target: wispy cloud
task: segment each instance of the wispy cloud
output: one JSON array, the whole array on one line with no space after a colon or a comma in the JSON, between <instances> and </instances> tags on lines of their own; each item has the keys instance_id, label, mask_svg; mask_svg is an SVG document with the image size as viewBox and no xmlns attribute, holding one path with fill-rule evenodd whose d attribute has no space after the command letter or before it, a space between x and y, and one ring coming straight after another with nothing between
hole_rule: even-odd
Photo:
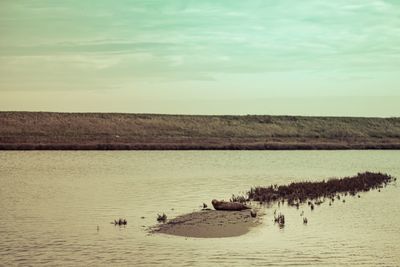
<instances>
[{"instance_id":1,"label":"wispy cloud","mask_svg":"<svg viewBox=\"0 0 400 267\"><path fill-rule=\"evenodd\" d=\"M386 72L391 73L400 69L400 2L385 0L361 1L357 0L321 1L314 0L302 1L287 0L277 1L160 1L121 1L117 4L110 1L98 1L94 3L85 1L5 1L0 4L0 71L9 75L0 75L0 90L4 90L3 83L11 84L10 77L15 78L15 88L26 88L17 84L21 76L45 88L49 76L59 78L59 84L63 83L62 77L73 76L79 81L101 74L103 84L112 84L121 80L134 82L143 81L161 81L216 80L222 88L229 85L218 78L222 75L243 75L254 74L260 77L277 73L309 72L321 77L344 76L348 82L345 86L351 89L352 81L365 79L372 73L383 72L381 79L387 79ZM396 88L384 88L392 94ZM279 86L279 81L275 80L274 87Z\"/></svg>"}]
</instances>

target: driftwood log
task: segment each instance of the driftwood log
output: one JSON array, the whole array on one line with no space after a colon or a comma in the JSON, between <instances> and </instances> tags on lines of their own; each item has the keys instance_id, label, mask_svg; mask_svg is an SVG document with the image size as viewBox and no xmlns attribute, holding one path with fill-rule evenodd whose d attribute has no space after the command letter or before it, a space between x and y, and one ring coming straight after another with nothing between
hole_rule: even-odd
<instances>
[{"instance_id":1,"label":"driftwood log","mask_svg":"<svg viewBox=\"0 0 400 267\"><path fill-rule=\"evenodd\" d=\"M212 199L212 204L216 211L217 210L222 210L235 211L239 211L247 209L250 209L250 207L249 207L244 204L237 202L217 201L219 200L214 199L213 201Z\"/></svg>"}]
</instances>

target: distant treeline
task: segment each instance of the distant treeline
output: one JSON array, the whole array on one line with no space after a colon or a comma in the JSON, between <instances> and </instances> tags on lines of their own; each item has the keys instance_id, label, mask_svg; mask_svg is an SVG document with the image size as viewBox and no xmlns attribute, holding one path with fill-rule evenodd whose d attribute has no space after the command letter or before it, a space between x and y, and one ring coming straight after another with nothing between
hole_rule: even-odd
<instances>
[{"instance_id":1,"label":"distant treeline","mask_svg":"<svg viewBox=\"0 0 400 267\"><path fill-rule=\"evenodd\" d=\"M0 149L17 150L47 150L51 149L62 150L202 150L210 149L233 150L247 149L252 150L325 149L400 149L400 118L372 118L336 117L270 116L265 115L223 116L175 115L141 114L98 113L60 113L38 112L0 112Z\"/></svg>"}]
</instances>

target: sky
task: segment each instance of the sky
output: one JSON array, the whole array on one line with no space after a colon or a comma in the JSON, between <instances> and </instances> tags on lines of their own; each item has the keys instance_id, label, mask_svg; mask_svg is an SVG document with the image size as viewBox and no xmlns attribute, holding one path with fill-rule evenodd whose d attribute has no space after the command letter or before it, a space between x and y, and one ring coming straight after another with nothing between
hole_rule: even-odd
<instances>
[{"instance_id":1,"label":"sky","mask_svg":"<svg viewBox=\"0 0 400 267\"><path fill-rule=\"evenodd\" d=\"M374 116L385 117L400 116L400 0L337 0L333 1L313 0L213 0L81 1L57 1L49 0L25 1L3 0L0 4L0 110L27 111L164 113L185 114L249 114L347 116Z\"/></svg>"}]
</instances>

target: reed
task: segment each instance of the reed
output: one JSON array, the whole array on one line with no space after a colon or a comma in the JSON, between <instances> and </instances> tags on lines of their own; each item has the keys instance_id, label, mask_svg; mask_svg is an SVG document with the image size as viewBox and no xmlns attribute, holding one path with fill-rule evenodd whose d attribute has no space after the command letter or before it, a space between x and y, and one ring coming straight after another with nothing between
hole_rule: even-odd
<instances>
[{"instance_id":1,"label":"reed","mask_svg":"<svg viewBox=\"0 0 400 267\"><path fill-rule=\"evenodd\" d=\"M163 222L164 224L167 220L167 216L164 212L162 215L158 214L157 217L157 221L159 222Z\"/></svg>"},{"instance_id":2,"label":"reed","mask_svg":"<svg viewBox=\"0 0 400 267\"><path fill-rule=\"evenodd\" d=\"M278 223L279 227L282 228L284 227L285 223L285 218L284 214L279 213L278 216L274 216L274 222L277 223Z\"/></svg>"},{"instance_id":3,"label":"reed","mask_svg":"<svg viewBox=\"0 0 400 267\"><path fill-rule=\"evenodd\" d=\"M127 225L127 220L125 219L119 218L118 220L114 220L113 224L116 225L122 226L123 225Z\"/></svg>"},{"instance_id":4,"label":"reed","mask_svg":"<svg viewBox=\"0 0 400 267\"><path fill-rule=\"evenodd\" d=\"M326 181L314 182L309 181L292 183L288 185L273 185L266 187L252 187L248 193L248 200L256 201L264 203L278 202L286 200L290 206L294 206L298 207L301 204L307 202L312 211L314 209L314 205L319 205L323 203L326 198L333 202L335 198L340 199L340 194L349 194L354 196L359 192L364 192L373 189L377 189L387 185L390 182L396 180L392 176L382 173L364 172L352 177L337 178L333 178ZM313 203L309 200L314 200L314 203Z\"/></svg>"}]
</instances>

